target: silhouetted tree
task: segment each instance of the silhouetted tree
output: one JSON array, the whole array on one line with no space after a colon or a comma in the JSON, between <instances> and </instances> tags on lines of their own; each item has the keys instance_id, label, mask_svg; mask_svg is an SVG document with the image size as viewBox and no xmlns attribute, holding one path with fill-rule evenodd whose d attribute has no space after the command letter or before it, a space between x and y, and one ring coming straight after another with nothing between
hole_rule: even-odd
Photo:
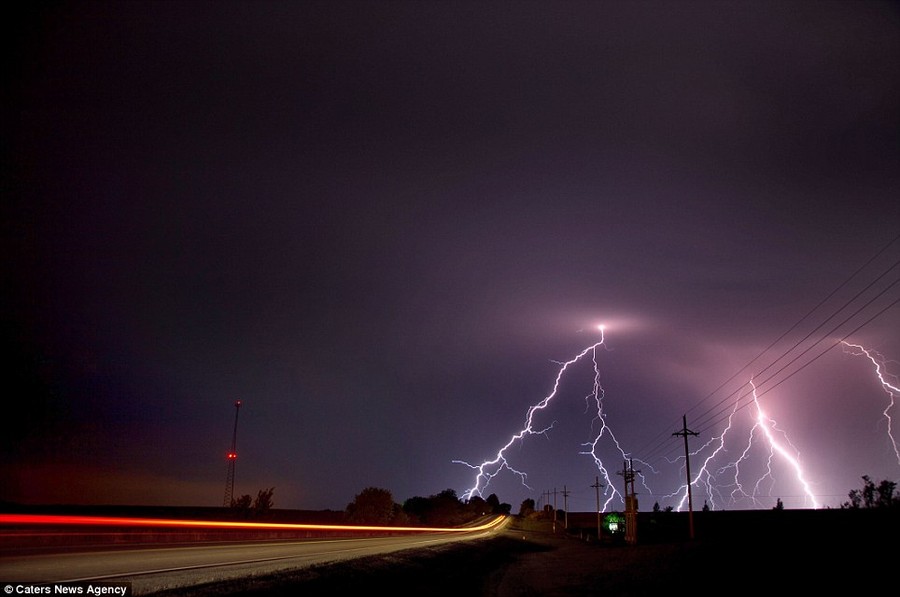
<instances>
[{"instance_id":1,"label":"silhouetted tree","mask_svg":"<svg viewBox=\"0 0 900 597\"><path fill-rule=\"evenodd\" d=\"M268 513L272 508L274 504L272 497L274 492L274 487L259 491L255 500L248 494L245 494L237 498L233 498L231 502L231 508L235 515L244 518L259 517Z\"/></svg>"},{"instance_id":2,"label":"silhouetted tree","mask_svg":"<svg viewBox=\"0 0 900 597\"><path fill-rule=\"evenodd\" d=\"M421 522L425 521L431 506L431 501L429 498L418 496L408 498L403 504L402 509L409 517L414 518L417 522Z\"/></svg>"},{"instance_id":3,"label":"silhouetted tree","mask_svg":"<svg viewBox=\"0 0 900 597\"><path fill-rule=\"evenodd\" d=\"M392 522L394 515L394 502L391 492L385 489L372 487L368 487L354 497L354 501L349 504L346 509L348 519L355 523L379 525L386 525Z\"/></svg>"},{"instance_id":4,"label":"silhouetted tree","mask_svg":"<svg viewBox=\"0 0 900 597\"><path fill-rule=\"evenodd\" d=\"M781 498L777 498L776 504L773 508L773 510L783 510L784 508L783 502L782 502Z\"/></svg>"},{"instance_id":5,"label":"silhouetted tree","mask_svg":"<svg viewBox=\"0 0 900 597\"><path fill-rule=\"evenodd\" d=\"M528 516L535 512L535 499L530 498L523 500L520 506L519 515L522 516Z\"/></svg>"},{"instance_id":6,"label":"silhouetted tree","mask_svg":"<svg viewBox=\"0 0 900 597\"><path fill-rule=\"evenodd\" d=\"M409 526L412 522L410 516L406 513L401 505L397 503L394 503L392 513L391 524L397 526Z\"/></svg>"},{"instance_id":7,"label":"silhouetted tree","mask_svg":"<svg viewBox=\"0 0 900 597\"><path fill-rule=\"evenodd\" d=\"M403 510L407 516L416 520L416 522L424 522L428 515L428 513L431 509L431 500L425 497L417 496L406 499L403 503Z\"/></svg>"},{"instance_id":8,"label":"silhouetted tree","mask_svg":"<svg viewBox=\"0 0 900 597\"><path fill-rule=\"evenodd\" d=\"M274 504L272 497L274 492L274 487L263 490L259 490L258 494L252 506L255 516L262 516L268 513L273 508Z\"/></svg>"},{"instance_id":9,"label":"silhouetted tree","mask_svg":"<svg viewBox=\"0 0 900 597\"><path fill-rule=\"evenodd\" d=\"M232 498L231 504L231 508L235 515L244 518L249 518L251 513L252 499L248 493L237 498Z\"/></svg>"},{"instance_id":10,"label":"silhouetted tree","mask_svg":"<svg viewBox=\"0 0 900 597\"><path fill-rule=\"evenodd\" d=\"M438 499L444 499L455 502L459 502L456 491L452 489L448 488L433 496Z\"/></svg>"},{"instance_id":11,"label":"silhouetted tree","mask_svg":"<svg viewBox=\"0 0 900 597\"><path fill-rule=\"evenodd\" d=\"M852 490L848 493L849 502L845 502L840 506L843 508L879 508L900 507L900 495L896 495L896 491L897 483L883 479L877 487L867 474L861 477L864 483L862 489Z\"/></svg>"},{"instance_id":12,"label":"silhouetted tree","mask_svg":"<svg viewBox=\"0 0 900 597\"><path fill-rule=\"evenodd\" d=\"M878 496L875 503L877 507L900 507L900 495L895 494L898 483L886 480L882 480L879 484L877 490Z\"/></svg>"},{"instance_id":13,"label":"silhouetted tree","mask_svg":"<svg viewBox=\"0 0 900 597\"><path fill-rule=\"evenodd\" d=\"M489 513L489 507L486 502L482 497L476 495L470 498L467 503L467 508L471 515L475 517L483 516Z\"/></svg>"},{"instance_id":14,"label":"silhouetted tree","mask_svg":"<svg viewBox=\"0 0 900 597\"><path fill-rule=\"evenodd\" d=\"M463 523L470 517L464 505L457 496L455 490L451 489L446 489L435 495L431 496L431 507L428 518L429 523L441 526L452 526Z\"/></svg>"},{"instance_id":15,"label":"silhouetted tree","mask_svg":"<svg viewBox=\"0 0 900 597\"><path fill-rule=\"evenodd\" d=\"M463 523L475 517L483 515L487 509L484 500L477 497L464 504L457 496L455 490L448 489L427 498L418 496L408 499L404 502L402 510L411 517L416 519L420 523L432 526L451 526Z\"/></svg>"}]
</instances>

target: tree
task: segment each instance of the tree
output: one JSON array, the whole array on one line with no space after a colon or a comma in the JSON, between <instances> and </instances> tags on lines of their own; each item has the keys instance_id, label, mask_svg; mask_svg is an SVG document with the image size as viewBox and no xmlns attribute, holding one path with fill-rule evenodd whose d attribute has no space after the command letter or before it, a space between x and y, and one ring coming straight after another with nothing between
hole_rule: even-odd
<instances>
[{"instance_id":1,"label":"tree","mask_svg":"<svg viewBox=\"0 0 900 597\"><path fill-rule=\"evenodd\" d=\"M346 509L349 520L356 523L379 525L387 525L394 519L394 502L391 492L385 489L372 487L368 487L354 497L354 501L349 504Z\"/></svg>"},{"instance_id":2,"label":"tree","mask_svg":"<svg viewBox=\"0 0 900 597\"><path fill-rule=\"evenodd\" d=\"M455 490L451 489L445 489L439 493L430 497L430 506L427 518L428 523L438 526L450 526L462 523L469 517L467 509L457 496Z\"/></svg>"},{"instance_id":3,"label":"tree","mask_svg":"<svg viewBox=\"0 0 900 597\"><path fill-rule=\"evenodd\" d=\"M898 483L885 480L882 480L879 484L877 490L878 497L875 503L877 507L895 507L900 506L900 495L895 495L897 484Z\"/></svg>"},{"instance_id":4,"label":"tree","mask_svg":"<svg viewBox=\"0 0 900 597\"><path fill-rule=\"evenodd\" d=\"M250 516L252 504L252 498L248 493L237 498L232 498L231 507L235 514L246 519Z\"/></svg>"},{"instance_id":5,"label":"tree","mask_svg":"<svg viewBox=\"0 0 900 597\"><path fill-rule=\"evenodd\" d=\"M263 490L259 490L255 501L249 494L245 494L237 498L233 498L231 502L231 507L235 514L243 518L258 517L267 514L272 508L274 504L272 497L274 492L274 487Z\"/></svg>"},{"instance_id":6,"label":"tree","mask_svg":"<svg viewBox=\"0 0 900 597\"><path fill-rule=\"evenodd\" d=\"M410 526L412 523L411 517L404 511L403 506L398 503L394 503L393 506L392 513L391 524L397 526Z\"/></svg>"},{"instance_id":7,"label":"tree","mask_svg":"<svg viewBox=\"0 0 900 597\"><path fill-rule=\"evenodd\" d=\"M781 498L777 498L776 504L773 508L773 510L779 510L779 511L784 509L784 506L782 501Z\"/></svg>"},{"instance_id":8,"label":"tree","mask_svg":"<svg viewBox=\"0 0 900 597\"><path fill-rule=\"evenodd\" d=\"M406 515L415 519L419 522L425 521L431 508L431 502L428 498L420 496L414 496L416 497L409 498L404 502L402 508Z\"/></svg>"},{"instance_id":9,"label":"tree","mask_svg":"<svg viewBox=\"0 0 900 597\"><path fill-rule=\"evenodd\" d=\"M527 498L521 503L519 512L519 516L528 516L535 512L535 500L531 498Z\"/></svg>"},{"instance_id":10,"label":"tree","mask_svg":"<svg viewBox=\"0 0 900 597\"><path fill-rule=\"evenodd\" d=\"M479 496L475 495L470 497L467 503L467 509L472 516L477 517L487 515L489 508L485 500Z\"/></svg>"},{"instance_id":11,"label":"tree","mask_svg":"<svg viewBox=\"0 0 900 597\"><path fill-rule=\"evenodd\" d=\"M481 515L484 509L482 499L480 505L476 500L472 500L467 504L462 503L457 496L455 490L447 489L439 493L426 498L427 497L416 496L405 501L402 509L404 513L420 523L432 526L450 526L461 523Z\"/></svg>"},{"instance_id":12,"label":"tree","mask_svg":"<svg viewBox=\"0 0 900 597\"><path fill-rule=\"evenodd\" d=\"M272 497L274 492L274 487L263 490L259 490L258 494L253 504L253 510L256 516L262 516L268 513L274 505Z\"/></svg>"},{"instance_id":13,"label":"tree","mask_svg":"<svg viewBox=\"0 0 900 597\"><path fill-rule=\"evenodd\" d=\"M881 508L900 507L900 495L896 494L897 483L887 480L883 480L876 486L868 475L862 475L863 485L862 489L852 490L848 493L849 502L845 502L840 506L843 508L851 508L856 509L861 507L868 508Z\"/></svg>"}]
</instances>

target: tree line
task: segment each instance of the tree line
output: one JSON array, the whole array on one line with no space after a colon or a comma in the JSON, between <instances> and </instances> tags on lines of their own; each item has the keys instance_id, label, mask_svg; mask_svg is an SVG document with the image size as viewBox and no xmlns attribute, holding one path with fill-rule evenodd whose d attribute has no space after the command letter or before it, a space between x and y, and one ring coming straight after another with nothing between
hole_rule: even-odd
<instances>
[{"instance_id":1,"label":"tree line","mask_svg":"<svg viewBox=\"0 0 900 597\"><path fill-rule=\"evenodd\" d=\"M886 480L882 480L876 485L868 475L862 475L863 487L860 489L851 490L848 495L849 501L843 503L840 508L848 508L852 509L863 508L900 508L900 494L897 493L897 483Z\"/></svg>"},{"instance_id":2,"label":"tree line","mask_svg":"<svg viewBox=\"0 0 900 597\"><path fill-rule=\"evenodd\" d=\"M427 497L418 496L406 499L402 504L396 502L390 490L374 487L367 487L358 494L354 498L346 507L346 518L349 523L391 526L452 526L465 523L481 516L496 514L510 514L511 505L500 502L496 494L492 494L486 499L476 495L467 501L461 500L453 489L447 489Z\"/></svg>"},{"instance_id":3,"label":"tree line","mask_svg":"<svg viewBox=\"0 0 900 597\"><path fill-rule=\"evenodd\" d=\"M427 497L416 496L405 500L402 504L397 503L389 490L376 487L366 487L345 508L345 518L348 523L384 526L452 526L462 524L482 516L511 513L511 504L501 502L495 493L485 498L476 495L465 501L459 498L454 489L447 489ZM843 509L876 508L900 508L900 495L897 491L897 482L882 480L876 484L868 475L862 475L863 486L848 493L848 500L839 505ZM256 499L247 494L231 500L231 508L238 518L263 518L274 508L274 487L258 490ZM519 515L526 516L535 511L534 499L526 499L521 503ZM774 510L784 509L780 497ZM652 510L659 512L660 508L657 502ZM704 510L709 508L704 503ZM664 510L671 511L671 506Z\"/></svg>"},{"instance_id":4,"label":"tree line","mask_svg":"<svg viewBox=\"0 0 900 597\"><path fill-rule=\"evenodd\" d=\"M416 496L405 500L402 504L397 503L389 490L376 487L366 487L345 507L344 518L347 523L383 526L451 526L463 524L481 516L497 514L510 514L511 504L501 503L495 493L485 499L475 496L466 501L461 500L453 489L448 489L427 497ZM274 507L274 487L259 490L255 499L248 494L232 499L230 507L235 518L250 519L266 518Z\"/></svg>"},{"instance_id":5,"label":"tree line","mask_svg":"<svg viewBox=\"0 0 900 597\"><path fill-rule=\"evenodd\" d=\"M243 495L237 498L232 498L230 507L237 517L244 518L257 518L264 517L274 506L273 494L275 487L259 490L255 499L248 494Z\"/></svg>"}]
</instances>

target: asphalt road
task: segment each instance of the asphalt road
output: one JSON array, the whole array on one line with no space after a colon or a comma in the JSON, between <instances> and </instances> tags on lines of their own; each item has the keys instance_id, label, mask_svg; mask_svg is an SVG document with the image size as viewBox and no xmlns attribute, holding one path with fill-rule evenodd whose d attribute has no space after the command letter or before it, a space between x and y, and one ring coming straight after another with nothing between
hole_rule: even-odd
<instances>
[{"instance_id":1,"label":"asphalt road","mask_svg":"<svg viewBox=\"0 0 900 597\"><path fill-rule=\"evenodd\" d=\"M493 529L467 533L434 533L384 537L293 540L170 547L132 547L99 551L78 551L31 554L8 554L0 557L0 582L61 582L110 580L131 582L134 595L213 582L225 581L355 558L434 546L486 537L498 533L505 524Z\"/></svg>"}]
</instances>

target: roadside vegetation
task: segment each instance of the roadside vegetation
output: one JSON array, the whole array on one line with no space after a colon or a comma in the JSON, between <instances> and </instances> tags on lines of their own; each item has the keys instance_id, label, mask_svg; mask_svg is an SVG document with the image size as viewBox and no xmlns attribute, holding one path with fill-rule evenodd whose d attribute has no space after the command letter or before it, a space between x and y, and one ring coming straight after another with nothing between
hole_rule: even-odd
<instances>
[{"instance_id":1,"label":"roadside vegetation","mask_svg":"<svg viewBox=\"0 0 900 597\"><path fill-rule=\"evenodd\" d=\"M396 501L388 489L369 486L358 493L346 507L341 517L344 522L351 524L387 526L428 526L437 527L462 525L483 516L500 514L511 515L512 505L501 502L495 493L485 498L474 496L468 500L461 500L453 489L447 489L427 497L417 496L406 499L402 504ZM867 475L862 475L862 488L849 491L847 500L840 505L840 509L875 509L900 508L900 494L894 481L882 480L877 483ZM231 500L232 517L243 519L267 519L273 512L275 487L259 490L255 499L248 494ZM526 518L536 515L534 499L525 499L518 510L519 518ZM655 515L673 512L670 505L662 510L657 502L652 509ZM773 510L783 510L784 506L780 498ZM564 512L557 509L556 516L563 516ZM708 511L709 507L705 504L701 511Z\"/></svg>"},{"instance_id":2,"label":"roadside vegetation","mask_svg":"<svg viewBox=\"0 0 900 597\"><path fill-rule=\"evenodd\" d=\"M438 527L464 524L479 517L495 514L510 514L511 505L501 503L496 495L492 493L486 500L476 495L467 501L460 500L454 490L448 489L427 497L416 496L408 499L402 504L397 503L389 490L373 487L368 487L361 491L346 508L347 521L354 524L397 526L417 525Z\"/></svg>"}]
</instances>

